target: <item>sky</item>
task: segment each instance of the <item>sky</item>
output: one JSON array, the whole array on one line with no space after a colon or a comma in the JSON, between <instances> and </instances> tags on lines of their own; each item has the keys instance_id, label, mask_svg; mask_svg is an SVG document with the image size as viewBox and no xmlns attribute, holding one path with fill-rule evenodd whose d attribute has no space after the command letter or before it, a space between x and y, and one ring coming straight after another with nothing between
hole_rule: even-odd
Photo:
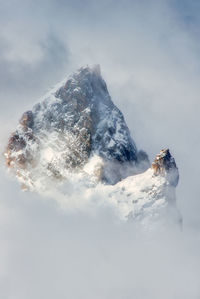
<instances>
[{"instance_id":1,"label":"sky","mask_svg":"<svg viewBox=\"0 0 200 299\"><path fill-rule=\"evenodd\" d=\"M66 215L52 202L29 193L22 193L16 181L6 174L1 157L1 220L0 237L1 242L0 257L2 265L0 273L0 290L3 298L15 299L34 298L76 298L145 298L199 298L199 234L200 226L199 175L199 148L200 75L199 42L200 24L200 2L196 0L133 0L71 1L39 0L0 1L0 150L3 151L9 135L15 127L22 113L33 106L41 96L55 84L83 65L100 64L103 77L106 81L112 99L123 113L137 147L148 152L151 161L162 148L169 147L175 159L180 173L180 180L177 190L177 204L182 215L184 232L180 238L170 231L163 241L163 236L138 238L134 228L118 224L110 211L101 211L90 217L84 214ZM146 246L148 254L143 250Z\"/></svg>"}]
</instances>

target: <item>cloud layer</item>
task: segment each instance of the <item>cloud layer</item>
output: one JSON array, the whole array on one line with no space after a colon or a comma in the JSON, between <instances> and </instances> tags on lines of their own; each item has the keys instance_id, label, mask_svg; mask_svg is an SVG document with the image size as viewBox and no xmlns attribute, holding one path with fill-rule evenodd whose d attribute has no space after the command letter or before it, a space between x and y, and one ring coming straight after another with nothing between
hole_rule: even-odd
<instances>
[{"instance_id":1,"label":"cloud layer","mask_svg":"<svg viewBox=\"0 0 200 299\"><path fill-rule=\"evenodd\" d=\"M12 190L9 188L11 184L10 179L1 178L1 189L4 195L0 203L0 240L1 244L0 255L0 293L3 298L45 298L52 299L56 297L63 298L107 298L162 298L188 298L197 299L199 295L199 277L200 273L199 252L200 239L196 232L187 229L182 232L169 230L152 232L147 234L135 228L133 223L126 224L118 221L110 209L99 208L91 213L87 211L67 212L62 212L54 202L28 193L21 193L16 184L12 183Z\"/></svg>"}]
</instances>

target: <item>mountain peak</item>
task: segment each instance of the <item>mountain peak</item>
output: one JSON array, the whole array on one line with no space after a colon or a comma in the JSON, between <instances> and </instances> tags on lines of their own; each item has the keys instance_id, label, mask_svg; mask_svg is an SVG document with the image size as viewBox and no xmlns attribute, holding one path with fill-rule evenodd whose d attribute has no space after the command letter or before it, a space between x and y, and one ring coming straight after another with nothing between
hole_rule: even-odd
<instances>
[{"instance_id":1,"label":"mountain peak","mask_svg":"<svg viewBox=\"0 0 200 299\"><path fill-rule=\"evenodd\" d=\"M87 66L81 68L76 72L55 92L50 93L44 100L22 115L17 129L10 137L5 153L7 165L14 170L18 177L27 187L34 186L34 181L36 178L35 171L39 172L52 177L65 179L68 174L67 171L80 171L87 162L90 157L96 155L103 159L104 166L102 172L102 181L113 184L129 175L145 169L149 166L148 157L138 151L121 112L113 103L110 96L105 82L101 76L100 71L100 66L97 65L91 68Z\"/></svg>"},{"instance_id":2,"label":"mountain peak","mask_svg":"<svg viewBox=\"0 0 200 299\"><path fill-rule=\"evenodd\" d=\"M75 73L74 71L74 74L78 74L78 73L83 75L89 73L93 74L97 76L101 76L101 69L99 64L96 64L90 67L89 65L88 65L80 67Z\"/></svg>"},{"instance_id":3,"label":"mountain peak","mask_svg":"<svg viewBox=\"0 0 200 299\"><path fill-rule=\"evenodd\" d=\"M50 186L68 182L74 175L85 179L93 184L102 183L101 187L110 202L115 203L125 217L137 218L138 210L142 216L146 211L151 214L164 207L169 202L175 202L174 192L179 176L175 161L168 149L163 150L156 156L151 168L147 154L143 150L138 151L127 126L123 115L111 100L106 84L101 75L100 67L97 65L91 68L87 66L81 68L69 77L70 78L56 90L52 90L42 101L23 114L15 131L11 134L5 152L6 165L15 173L23 189L35 190L39 192ZM120 199L116 201L117 193Z\"/></svg>"}]
</instances>

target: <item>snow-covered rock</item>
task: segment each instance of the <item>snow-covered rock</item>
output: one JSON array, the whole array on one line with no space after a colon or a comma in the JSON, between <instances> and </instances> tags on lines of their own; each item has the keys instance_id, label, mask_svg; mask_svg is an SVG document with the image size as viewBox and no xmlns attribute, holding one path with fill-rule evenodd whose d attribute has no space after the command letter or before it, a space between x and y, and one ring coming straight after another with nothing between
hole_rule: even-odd
<instances>
[{"instance_id":1,"label":"snow-covered rock","mask_svg":"<svg viewBox=\"0 0 200 299\"><path fill-rule=\"evenodd\" d=\"M138 220L155 218L170 209L174 212L175 217L178 223L180 217L176 207L175 189L179 176L175 161L168 150L162 150L156 157L151 168L149 162L147 154L143 151L138 151L121 112L113 103L107 89L106 82L102 79L99 66L93 68L85 67L81 68L57 88L48 93L41 102L35 105L33 109L24 113L15 132L10 136L5 152L5 157L8 168L14 172L21 184L22 188L42 192L54 186L67 186L67 183L79 185L81 191L85 192L89 188L89 194L101 193L101 202L107 203L116 209L121 218ZM73 188L73 192L77 193L77 188ZM63 194L69 195L65 191Z\"/></svg>"},{"instance_id":2,"label":"snow-covered rock","mask_svg":"<svg viewBox=\"0 0 200 299\"><path fill-rule=\"evenodd\" d=\"M16 131L11 136L5 153L7 165L14 170L20 180L25 188L33 188L38 177L48 176L54 179L66 179L71 172L81 171L91 156L99 156L103 161L100 179L104 182L113 184L130 174L141 172L148 168L149 164L147 155L143 151L138 151L134 142L131 137L123 116L119 109L114 105L109 95L105 81L102 79L99 66L93 68L83 67L75 73L63 84L56 90L54 90L47 95L42 102L34 106L32 110L25 112L22 116Z\"/></svg>"}]
</instances>

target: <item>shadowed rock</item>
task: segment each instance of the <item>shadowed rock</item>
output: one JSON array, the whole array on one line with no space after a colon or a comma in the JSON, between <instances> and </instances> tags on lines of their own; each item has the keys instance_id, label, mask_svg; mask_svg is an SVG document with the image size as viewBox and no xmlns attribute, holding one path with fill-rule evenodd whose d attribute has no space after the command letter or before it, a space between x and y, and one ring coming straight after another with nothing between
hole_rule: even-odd
<instances>
[{"instance_id":1,"label":"shadowed rock","mask_svg":"<svg viewBox=\"0 0 200 299\"><path fill-rule=\"evenodd\" d=\"M154 175L159 175L166 176L171 185L172 185L176 187L178 183L179 179L179 173L174 159L171 155L169 149L164 149L160 151L160 152L155 158L152 164L152 168L154 172Z\"/></svg>"}]
</instances>

